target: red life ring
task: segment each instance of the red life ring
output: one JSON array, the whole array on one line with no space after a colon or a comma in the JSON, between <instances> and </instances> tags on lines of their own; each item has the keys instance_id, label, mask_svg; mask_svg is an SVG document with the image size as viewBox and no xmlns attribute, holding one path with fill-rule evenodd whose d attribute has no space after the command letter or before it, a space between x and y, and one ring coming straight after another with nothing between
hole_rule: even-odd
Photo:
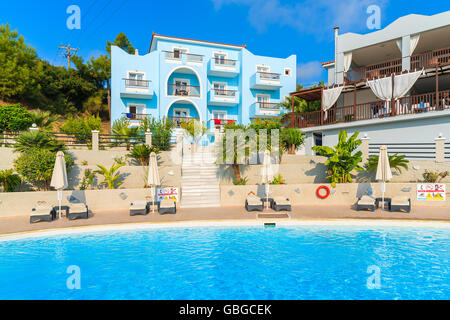
<instances>
[{"instance_id":1,"label":"red life ring","mask_svg":"<svg viewBox=\"0 0 450 320\"><path fill-rule=\"evenodd\" d=\"M316 195L321 199L325 199L329 197L330 193L330 189L326 186L322 185L324 186L320 186L316 191ZM320 191L323 189L326 190L326 194L325 195L321 195Z\"/></svg>"}]
</instances>

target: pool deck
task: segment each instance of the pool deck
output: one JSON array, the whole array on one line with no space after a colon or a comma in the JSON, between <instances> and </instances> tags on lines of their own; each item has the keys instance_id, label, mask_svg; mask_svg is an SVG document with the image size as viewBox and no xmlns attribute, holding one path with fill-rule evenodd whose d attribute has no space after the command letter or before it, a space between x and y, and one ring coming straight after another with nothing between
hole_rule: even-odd
<instances>
[{"instance_id":1,"label":"pool deck","mask_svg":"<svg viewBox=\"0 0 450 320\"><path fill-rule=\"evenodd\" d=\"M98 211L89 213L89 219L81 219L69 221L64 217L51 222L41 222L30 224L28 216L0 217L0 235L32 231L66 228L89 226L114 225L136 223L140 224L145 223L149 223L202 221L263 220L257 218L257 212L248 213L241 207L221 207L219 208L199 208L179 209L176 214L168 214L150 213L146 216L130 216L128 211ZM410 213L395 212L393 213L380 210L376 210L375 212L363 211L358 212L346 205L337 206L319 205L309 206L294 206L289 214L292 220L308 221L316 220L351 219L401 220L410 221L437 221L450 222L450 207L414 207ZM271 210L265 210L265 213L275 213ZM275 219L269 218L268 221Z\"/></svg>"}]
</instances>

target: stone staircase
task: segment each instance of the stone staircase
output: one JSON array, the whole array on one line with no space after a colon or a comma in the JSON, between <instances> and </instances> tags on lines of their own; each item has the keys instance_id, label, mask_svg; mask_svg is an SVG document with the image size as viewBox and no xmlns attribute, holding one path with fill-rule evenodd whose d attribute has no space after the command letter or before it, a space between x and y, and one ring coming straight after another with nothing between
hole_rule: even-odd
<instances>
[{"instance_id":1,"label":"stone staircase","mask_svg":"<svg viewBox=\"0 0 450 320\"><path fill-rule=\"evenodd\" d=\"M181 208L206 207L220 207L220 192L219 181L217 177L217 173L218 167L215 163L214 153L210 150L201 147L195 152L183 152L181 184Z\"/></svg>"}]
</instances>

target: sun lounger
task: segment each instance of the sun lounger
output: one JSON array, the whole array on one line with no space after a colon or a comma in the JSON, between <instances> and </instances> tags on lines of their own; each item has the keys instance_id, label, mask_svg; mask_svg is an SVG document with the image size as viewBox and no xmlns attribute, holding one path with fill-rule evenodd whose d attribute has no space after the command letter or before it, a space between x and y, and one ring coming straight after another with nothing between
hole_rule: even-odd
<instances>
[{"instance_id":1,"label":"sun lounger","mask_svg":"<svg viewBox=\"0 0 450 320\"><path fill-rule=\"evenodd\" d=\"M408 214L411 210L411 199L406 197L393 197L389 204L389 209L391 212L395 211L399 211L403 210L407 212Z\"/></svg>"},{"instance_id":2,"label":"sun lounger","mask_svg":"<svg viewBox=\"0 0 450 320\"><path fill-rule=\"evenodd\" d=\"M369 210L373 212L377 207L378 209L378 200L367 195L364 195L358 199L357 206L357 211L359 211L365 209Z\"/></svg>"},{"instance_id":3,"label":"sun lounger","mask_svg":"<svg viewBox=\"0 0 450 320\"><path fill-rule=\"evenodd\" d=\"M272 203L271 207L276 211L292 211L290 199L289 198L280 196L281 197L274 197Z\"/></svg>"},{"instance_id":4,"label":"sun lounger","mask_svg":"<svg viewBox=\"0 0 450 320\"><path fill-rule=\"evenodd\" d=\"M88 208L86 204L82 203L72 203L70 204L69 205L69 210L68 208L67 218L70 220L81 218L88 219Z\"/></svg>"},{"instance_id":5,"label":"sun lounger","mask_svg":"<svg viewBox=\"0 0 450 320\"><path fill-rule=\"evenodd\" d=\"M132 202L130 205L130 216L139 215L147 215L149 212L149 203L145 200L139 200Z\"/></svg>"},{"instance_id":6,"label":"sun lounger","mask_svg":"<svg viewBox=\"0 0 450 320\"><path fill-rule=\"evenodd\" d=\"M256 196L257 195L250 194L252 195L248 195L245 203L245 207L248 212L255 211L263 211L264 206L261 198Z\"/></svg>"},{"instance_id":7,"label":"sun lounger","mask_svg":"<svg viewBox=\"0 0 450 320\"><path fill-rule=\"evenodd\" d=\"M44 201L39 201L41 202L37 202L36 207L32 209L31 213L30 214L30 223L36 222L39 221L46 221L50 222L56 218L56 212L53 207L46 202Z\"/></svg>"},{"instance_id":8,"label":"sun lounger","mask_svg":"<svg viewBox=\"0 0 450 320\"><path fill-rule=\"evenodd\" d=\"M162 201L158 203L158 212L161 214L167 213L171 213L175 214L176 212L176 202L172 200L162 200Z\"/></svg>"}]
</instances>

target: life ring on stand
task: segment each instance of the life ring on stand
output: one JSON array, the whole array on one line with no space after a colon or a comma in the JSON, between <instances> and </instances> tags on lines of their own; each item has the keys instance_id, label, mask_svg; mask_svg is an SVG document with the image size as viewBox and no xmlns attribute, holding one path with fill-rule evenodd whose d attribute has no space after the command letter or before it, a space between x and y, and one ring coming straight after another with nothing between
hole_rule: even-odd
<instances>
[{"instance_id":1,"label":"life ring on stand","mask_svg":"<svg viewBox=\"0 0 450 320\"><path fill-rule=\"evenodd\" d=\"M326 186L324 185L317 188L316 193L317 197L321 198L319 199L324 199L328 198L330 194L330 189ZM322 195L320 191L322 190L322 189L326 191L326 194L324 195Z\"/></svg>"},{"instance_id":2,"label":"life ring on stand","mask_svg":"<svg viewBox=\"0 0 450 320\"><path fill-rule=\"evenodd\" d=\"M247 194L249 195L256 195L255 192L252 191Z\"/></svg>"}]
</instances>

